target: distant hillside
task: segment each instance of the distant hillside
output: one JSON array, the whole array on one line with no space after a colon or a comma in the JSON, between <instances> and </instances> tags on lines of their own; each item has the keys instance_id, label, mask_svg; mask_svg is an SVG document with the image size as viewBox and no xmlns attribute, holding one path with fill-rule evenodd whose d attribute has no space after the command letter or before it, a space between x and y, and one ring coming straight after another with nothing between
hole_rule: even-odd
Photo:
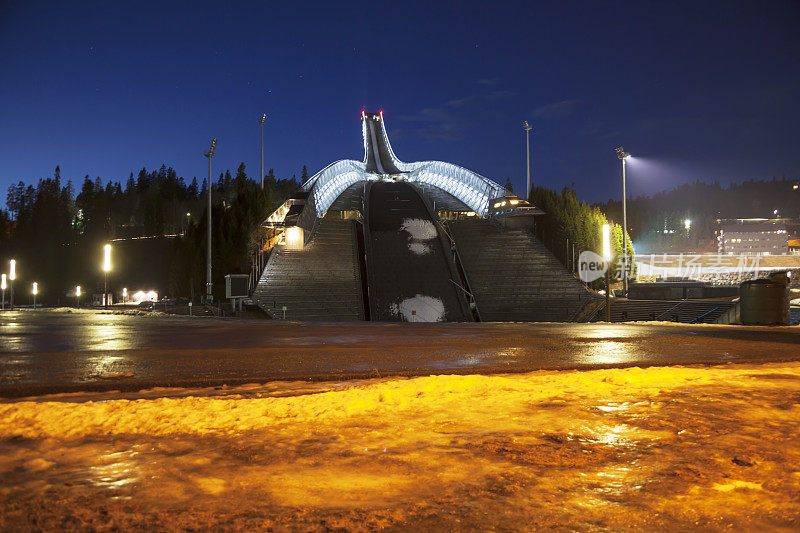
<instances>
[{"instance_id":1,"label":"distant hillside","mask_svg":"<svg viewBox=\"0 0 800 533\"><path fill-rule=\"evenodd\" d=\"M800 217L800 187L794 188L800 180L785 178L768 180L754 180L722 186L718 182L708 183L698 181L650 196L641 196L628 199L628 229L638 253L697 252L716 251L715 229L717 218L774 218L776 209L781 217ZM612 220L622 223L622 200L611 200L598 206ZM691 221L690 228L686 228L686 219Z\"/></svg>"}]
</instances>

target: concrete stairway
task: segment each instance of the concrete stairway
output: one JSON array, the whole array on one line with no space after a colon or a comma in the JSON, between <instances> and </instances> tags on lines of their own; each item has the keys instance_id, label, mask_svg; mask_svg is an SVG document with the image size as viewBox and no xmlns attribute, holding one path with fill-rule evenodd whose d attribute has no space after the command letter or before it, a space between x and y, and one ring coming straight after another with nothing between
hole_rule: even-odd
<instances>
[{"instance_id":1,"label":"concrete stairway","mask_svg":"<svg viewBox=\"0 0 800 533\"><path fill-rule=\"evenodd\" d=\"M505 228L481 219L453 221L446 224L453 236L482 320L487 321L573 321L592 295L577 278L570 273L534 235L525 230Z\"/></svg>"},{"instance_id":2,"label":"concrete stairway","mask_svg":"<svg viewBox=\"0 0 800 533\"><path fill-rule=\"evenodd\" d=\"M322 219L311 241L300 251L291 251L282 246L275 246L253 294L253 301L273 318L283 318L283 306L286 306L285 319L311 321L355 321L364 319L363 307L355 231L356 222L348 220Z\"/></svg>"}]
</instances>

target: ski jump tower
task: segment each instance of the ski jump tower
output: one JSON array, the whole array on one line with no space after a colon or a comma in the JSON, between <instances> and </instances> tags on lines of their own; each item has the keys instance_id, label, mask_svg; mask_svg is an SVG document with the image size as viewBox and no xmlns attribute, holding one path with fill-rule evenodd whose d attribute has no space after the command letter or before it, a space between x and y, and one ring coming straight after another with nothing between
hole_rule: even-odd
<instances>
[{"instance_id":1,"label":"ski jump tower","mask_svg":"<svg viewBox=\"0 0 800 533\"><path fill-rule=\"evenodd\" d=\"M261 255L269 259L256 262L254 300L271 317L299 320L443 321L574 320L591 296L574 276L554 258L530 230L540 210L493 181L458 165L440 161L403 162L395 155L388 138L383 112L361 112L364 160L343 159L330 164L306 181L298 191L265 220L266 243Z\"/></svg>"}]
</instances>

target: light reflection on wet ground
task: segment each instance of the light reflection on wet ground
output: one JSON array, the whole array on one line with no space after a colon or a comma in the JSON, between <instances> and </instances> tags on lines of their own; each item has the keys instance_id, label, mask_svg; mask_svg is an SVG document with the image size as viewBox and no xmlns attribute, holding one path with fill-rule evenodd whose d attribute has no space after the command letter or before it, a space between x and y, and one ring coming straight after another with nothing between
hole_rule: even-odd
<instances>
[{"instance_id":1,"label":"light reflection on wet ground","mask_svg":"<svg viewBox=\"0 0 800 533\"><path fill-rule=\"evenodd\" d=\"M157 386L200 386L240 384L255 381L312 379L319 380L425 375L436 371L489 373L545 369L685 363L712 363L716 361L773 361L800 360L800 329L648 324L560 324L492 323L468 324L321 323L307 324L278 321L169 317L148 317L93 313L33 312L17 311L0 314L0 396L21 396L75 390L134 390Z\"/></svg>"}]
</instances>

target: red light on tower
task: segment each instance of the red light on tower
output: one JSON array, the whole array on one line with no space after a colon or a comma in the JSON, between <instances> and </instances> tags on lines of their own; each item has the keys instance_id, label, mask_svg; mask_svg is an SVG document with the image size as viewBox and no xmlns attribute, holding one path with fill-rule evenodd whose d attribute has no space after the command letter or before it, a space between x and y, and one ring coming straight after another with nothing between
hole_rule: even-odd
<instances>
[{"instance_id":1,"label":"red light on tower","mask_svg":"<svg viewBox=\"0 0 800 533\"><path fill-rule=\"evenodd\" d=\"M382 117L383 114L383 110L380 110L379 113Z\"/></svg>"}]
</instances>

